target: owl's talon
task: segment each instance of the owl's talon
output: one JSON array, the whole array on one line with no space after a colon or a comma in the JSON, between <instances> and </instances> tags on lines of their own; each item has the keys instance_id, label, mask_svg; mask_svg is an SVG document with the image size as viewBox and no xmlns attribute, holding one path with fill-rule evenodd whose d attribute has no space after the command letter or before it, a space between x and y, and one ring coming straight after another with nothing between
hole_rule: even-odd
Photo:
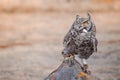
<instances>
[{"instance_id":1,"label":"owl's talon","mask_svg":"<svg viewBox=\"0 0 120 80\"><path fill-rule=\"evenodd\" d=\"M64 58L69 57L71 56L68 54L62 54Z\"/></svg>"},{"instance_id":2,"label":"owl's talon","mask_svg":"<svg viewBox=\"0 0 120 80\"><path fill-rule=\"evenodd\" d=\"M88 69L88 65L86 64L84 64L83 67L86 71Z\"/></svg>"},{"instance_id":3,"label":"owl's talon","mask_svg":"<svg viewBox=\"0 0 120 80\"><path fill-rule=\"evenodd\" d=\"M84 64L83 67L84 72L90 75L91 73L90 69L89 71L88 69L88 65L86 64Z\"/></svg>"},{"instance_id":4,"label":"owl's talon","mask_svg":"<svg viewBox=\"0 0 120 80\"><path fill-rule=\"evenodd\" d=\"M64 50L63 48L62 54L64 58L69 57L70 57L70 54L66 48Z\"/></svg>"},{"instance_id":5,"label":"owl's talon","mask_svg":"<svg viewBox=\"0 0 120 80\"><path fill-rule=\"evenodd\" d=\"M91 71L89 70L85 70L84 72L89 75L91 74Z\"/></svg>"}]
</instances>

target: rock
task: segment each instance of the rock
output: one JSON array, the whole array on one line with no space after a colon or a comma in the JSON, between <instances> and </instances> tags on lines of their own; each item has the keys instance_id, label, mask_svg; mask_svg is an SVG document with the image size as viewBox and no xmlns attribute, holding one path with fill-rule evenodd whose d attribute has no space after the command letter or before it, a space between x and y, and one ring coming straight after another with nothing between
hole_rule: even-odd
<instances>
[{"instance_id":1,"label":"rock","mask_svg":"<svg viewBox=\"0 0 120 80\"><path fill-rule=\"evenodd\" d=\"M81 64L78 63L77 60L68 58L69 59L63 60L63 61L61 65L55 70L46 78L43 80L89 80L89 75L83 72L83 70Z\"/></svg>"}]
</instances>

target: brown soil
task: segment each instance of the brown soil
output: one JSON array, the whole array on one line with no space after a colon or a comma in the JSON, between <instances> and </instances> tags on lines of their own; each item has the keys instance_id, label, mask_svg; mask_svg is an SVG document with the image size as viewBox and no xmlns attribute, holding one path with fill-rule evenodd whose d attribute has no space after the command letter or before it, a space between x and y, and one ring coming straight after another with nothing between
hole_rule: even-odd
<instances>
[{"instance_id":1,"label":"brown soil","mask_svg":"<svg viewBox=\"0 0 120 80\"><path fill-rule=\"evenodd\" d=\"M1 9L0 18L0 70L0 80L42 80L52 71L58 67L61 63L63 58L61 54L63 37L69 29L75 19L76 14L78 14L81 16L85 17L89 7L88 5L87 8L80 8L84 10L77 11L79 10L74 10L73 5L74 7L73 2L70 2L68 6L65 1L63 5L61 1L61 3L63 10L57 6L54 2L47 6L52 6L54 9L50 9L47 7L47 9L44 5L40 5L42 6L42 11L40 6L32 7L33 10L32 10L28 13L26 9L28 8L23 9L19 8L23 11L18 11L14 10L14 12L10 12L12 8L12 0L10 5L6 6L5 4L4 6L6 0L0 0L4 2L3 3L2 6L6 7ZM92 19L96 25L97 29L97 37L99 41L98 52L92 55L88 60L89 68L91 71L93 76L91 80L120 80L120 13L119 9L117 5L114 5L112 9L114 9L109 11L107 7L104 8L104 11L102 8L96 7L94 10L94 6L91 6L93 9L91 12ZM94 3L89 3L89 0L87 3L83 2L81 6L89 4L91 5ZM32 3L36 5L39 3ZM114 4L120 4L115 2ZM95 2L94 4L99 4ZM32 5L27 4L30 6L31 7ZM10 8L10 11L7 9ZM46 2L48 1L50 0L46 0ZM43 4L44 2L40 3Z\"/></svg>"}]
</instances>

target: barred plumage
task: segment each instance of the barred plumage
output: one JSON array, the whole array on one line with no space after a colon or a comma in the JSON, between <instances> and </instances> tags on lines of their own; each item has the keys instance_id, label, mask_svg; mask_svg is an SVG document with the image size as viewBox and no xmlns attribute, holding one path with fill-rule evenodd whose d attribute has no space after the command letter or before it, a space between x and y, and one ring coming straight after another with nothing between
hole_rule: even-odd
<instances>
[{"instance_id":1,"label":"barred plumage","mask_svg":"<svg viewBox=\"0 0 120 80\"><path fill-rule=\"evenodd\" d=\"M96 37L95 38L96 32L96 28L92 21L91 20L90 14L88 12L88 18L82 18L78 15L77 14L76 19L71 27L71 28L64 38L63 44L64 46L64 48L62 52L64 55L68 55L69 56L71 54L78 54L80 58L88 59L91 54L92 56L92 53L97 51L97 45L98 43Z\"/></svg>"}]
</instances>

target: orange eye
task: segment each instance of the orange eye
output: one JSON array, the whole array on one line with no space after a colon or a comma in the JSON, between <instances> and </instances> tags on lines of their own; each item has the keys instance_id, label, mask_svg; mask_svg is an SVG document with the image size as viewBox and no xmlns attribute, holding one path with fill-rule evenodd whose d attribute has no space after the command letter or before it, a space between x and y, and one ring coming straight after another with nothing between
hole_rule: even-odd
<instances>
[{"instance_id":1,"label":"orange eye","mask_svg":"<svg viewBox=\"0 0 120 80\"><path fill-rule=\"evenodd\" d=\"M84 22L83 25L83 26L87 27L85 26L88 26L88 22Z\"/></svg>"}]
</instances>

